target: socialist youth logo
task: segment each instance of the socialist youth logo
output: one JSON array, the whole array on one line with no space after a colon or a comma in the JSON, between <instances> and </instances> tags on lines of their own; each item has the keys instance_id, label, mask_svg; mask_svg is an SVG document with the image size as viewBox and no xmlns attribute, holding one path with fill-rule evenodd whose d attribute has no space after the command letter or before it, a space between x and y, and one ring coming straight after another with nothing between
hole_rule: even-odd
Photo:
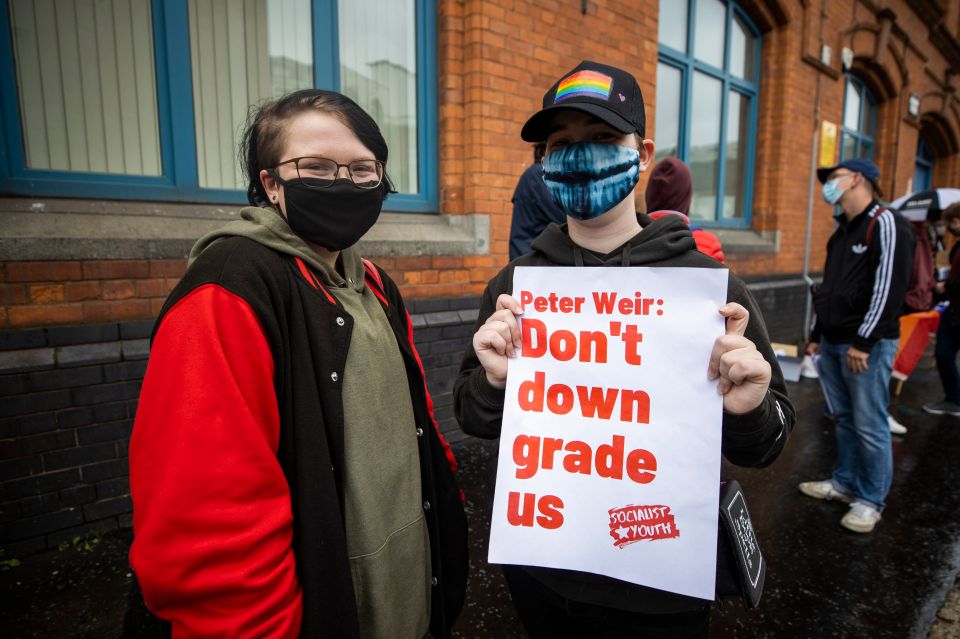
<instances>
[{"instance_id":1,"label":"socialist youth logo","mask_svg":"<svg viewBox=\"0 0 960 639\"><path fill-rule=\"evenodd\" d=\"M622 507L615 508L608 511L610 517L609 521L610 535L613 539L613 545L621 549L630 544L645 540L649 541L679 537L680 533L669 506L659 505L630 505Z\"/></svg>"}]
</instances>

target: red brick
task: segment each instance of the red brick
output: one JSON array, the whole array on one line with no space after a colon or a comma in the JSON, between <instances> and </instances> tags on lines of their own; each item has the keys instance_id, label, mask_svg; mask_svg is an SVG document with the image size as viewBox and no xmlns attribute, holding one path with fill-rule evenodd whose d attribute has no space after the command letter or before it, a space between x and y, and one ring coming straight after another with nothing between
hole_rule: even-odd
<instances>
[{"instance_id":1,"label":"red brick","mask_svg":"<svg viewBox=\"0 0 960 639\"><path fill-rule=\"evenodd\" d=\"M102 282L102 300L119 300L128 299L134 297L135 293L133 282L129 280L110 280Z\"/></svg>"},{"instance_id":2,"label":"red brick","mask_svg":"<svg viewBox=\"0 0 960 639\"><path fill-rule=\"evenodd\" d=\"M145 260L110 260L106 261L91 261L83 263L83 279L101 279L144 278L149 275L150 263Z\"/></svg>"},{"instance_id":3,"label":"red brick","mask_svg":"<svg viewBox=\"0 0 960 639\"><path fill-rule=\"evenodd\" d=\"M27 286L29 298L31 304L47 304L63 302L65 298L63 284L38 284Z\"/></svg>"},{"instance_id":4,"label":"red brick","mask_svg":"<svg viewBox=\"0 0 960 639\"><path fill-rule=\"evenodd\" d=\"M128 300L84 302L82 306L82 313L83 321L87 323L115 322L139 319L148 319L152 317L151 300L139 299L126 299Z\"/></svg>"},{"instance_id":5,"label":"red brick","mask_svg":"<svg viewBox=\"0 0 960 639\"><path fill-rule=\"evenodd\" d=\"M186 260L157 260L149 262L149 276L152 278L181 278L186 271Z\"/></svg>"},{"instance_id":6,"label":"red brick","mask_svg":"<svg viewBox=\"0 0 960 639\"><path fill-rule=\"evenodd\" d=\"M81 304L53 304L40 306L15 306L7 309L9 327L18 328L35 327L52 325L80 323L84 319Z\"/></svg>"},{"instance_id":7,"label":"red brick","mask_svg":"<svg viewBox=\"0 0 960 639\"><path fill-rule=\"evenodd\" d=\"M82 301L99 299L102 292L100 282L94 281L87 281L83 282L70 282L65 285L65 293L67 301Z\"/></svg>"},{"instance_id":8,"label":"red brick","mask_svg":"<svg viewBox=\"0 0 960 639\"><path fill-rule=\"evenodd\" d=\"M134 282L137 297L144 297L153 298L166 296L166 291L163 279L148 279L146 280L138 280Z\"/></svg>"},{"instance_id":9,"label":"red brick","mask_svg":"<svg viewBox=\"0 0 960 639\"><path fill-rule=\"evenodd\" d=\"M52 261L46 262L7 262L5 266L6 278L7 282L44 282L82 279L82 268L79 262Z\"/></svg>"},{"instance_id":10,"label":"red brick","mask_svg":"<svg viewBox=\"0 0 960 639\"><path fill-rule=\"evenodd\" d=\"M26 294L26 290L23 285L15 284L0 284L0 305L13 305L25 303L27 298Z\"/></svg>"}]
</instances>

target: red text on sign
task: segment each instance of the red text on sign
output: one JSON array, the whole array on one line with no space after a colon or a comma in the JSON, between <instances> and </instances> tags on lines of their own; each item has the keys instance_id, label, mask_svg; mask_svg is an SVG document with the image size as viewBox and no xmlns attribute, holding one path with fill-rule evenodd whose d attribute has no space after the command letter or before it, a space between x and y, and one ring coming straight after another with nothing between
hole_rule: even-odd
<instances>
[{"instance_id":1,"label":"red text on sign","mask_svg":"<svg viewBox=\"0 0 960 639\"><path fill-rule=\"evenodd\" d=\"M607 338L604 333L597 331L580 331L578 336L569 330L558 330L549 335L545 323L536 319L526 318L521 321L522 341L521 357L538 358L546 354L548 349L552 357L559 361L569 361L579 354L579 362L588 362L607 363Z\"/></svg>"},{"instance_id":2,"label":"red text on sign","mask_svg":"<svg viewBox=\"0 0 960 639\"><path fill-rule=\"evenodd\" d=\"M538 312L545 312L548 310L553 313L580 313L585 297L573 297L557 296L557 294L552 292L545 296L536 296L528 291L521 291L520 296L520 300L521 306L525 309L528 304L532 304L533 308Z\"/></svg>"},{"instance_id":3,"label":"red text on sign","mask_svg":"<svg viewBox=\"0 0 960 639\"><path fill-rule=\"evenodd\" d=\"M553 530L559 528L563 523L562 509L564 505L562 500L554 495L546 495L539 498L534 494L528 493L520 493L511 491L508 496L507 520L513 526L532 527L535 523L544 528Z\"/></svg>"},{"instance_id":4,"label":"red text on sign","mask_svg":"<svg viewBox=\"0 0 960 639\"><path fill-rule=\"evenodd\" d=\"M606 389L599 387L576 386L575 389L563 384L554 384L547 386L544 372L536 371L533 380L524 380L519 387L518 399L521 410L532 412L544 412L545 409L553 414L564 415L571 412L576 404L584 418L611 419L615 406L619 400L620 406L619 417L620 421L648 424L650 417L650 399L648 394L641 390L615 389Z\"/></svg>"},{"instance_id":5,"label":"red text on sign","mask_svg":"<svg viewBox=\"0 0 960 639\"><path fill-rule=\"evenodd\" d=\"M517 467L515 476L520 479L528 479L536 475L539 469L554 470L557 454L562 455L559 468L571 474L591 475L595 471L599 477L622 480L625 473L633 482L646 485L654 480L657 467L656 457L648 450L638 448L625 453L625 437L618 435L613 436L611 443L598 445L595 452L587 442L576 440L565 441L559 438L543 438L531 435L518 435L514 441L513 450L513 459Z\"/></svg>"}]
</instances>

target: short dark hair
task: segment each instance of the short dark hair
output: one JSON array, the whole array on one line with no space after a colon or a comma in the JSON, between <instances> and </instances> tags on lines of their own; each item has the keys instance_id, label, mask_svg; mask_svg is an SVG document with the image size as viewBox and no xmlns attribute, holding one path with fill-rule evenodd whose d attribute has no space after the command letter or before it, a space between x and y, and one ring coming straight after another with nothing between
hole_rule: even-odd
<instances>
[{"instance_id":1,"label":"short dark hair","mask_svg":"<svg viewBox=\"0 0 960 639\"><path fill-rule=\"evenodd\" d=\"M951 205L941 213L941 219L945 225L949 224L951 220L960 218L960 203L956 203Z\"/></svg>"},{"instance_id":2,"label":"short dark hair","mask_svg":"<svg viewBox=\"0 0 960 639\"><path fill-rule=\"evenodd\" d=\"M258 174L263 169L273 169L281 160L281 154L286 142L286 127L294 117L311 110L327 113L338 119L353 132L364 146L371 151L376 159L387 165L388 151L387 144L375 120L350 98L337 92L317 89L302 89L252 108L240 142L239 159L248 181L247 197L250 204L256 206L268 205L269 201ZM396 190L385 172L381 186L383 197Z\"/></svg>"}]
</instances>

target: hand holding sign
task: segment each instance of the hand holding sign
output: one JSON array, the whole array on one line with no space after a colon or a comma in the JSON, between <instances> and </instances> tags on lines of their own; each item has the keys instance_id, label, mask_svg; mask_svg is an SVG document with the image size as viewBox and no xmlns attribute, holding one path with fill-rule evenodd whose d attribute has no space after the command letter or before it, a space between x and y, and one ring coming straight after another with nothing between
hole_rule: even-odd
<instances>
[{"instance_id":1,"label":"hand holding sign","mask_svg":"<svg viewBox=\"0 0 960 639\"><path fill-rule=\"evenodd\" d=\"M522 314L522 309L518 301L510 295L502 294L497 299L496 310L477 331L473 339L473 346L479 360L485 371L488 382L497 389L505 389L507 373L507 359L513 357L520 346L520 331L516 316Z\"/></svg>"},{"instance_id":2,"label":"hand holding sign","mask_svg":"<svg viewBox=\"0 0 960 639\"><path fill-rule=\"evenodd\" d=\"M741 304L729 303L719 309L720 314L726 318L726 334L717 338L712 351L708 371L708 379L719 379L717 387L719 393L724 397L723 401L724 411L735 414L742 414L751 411L761 404L768 390L771 378L771 367L748 338L743 337L749 321L749 313Z\"/></svg>"}]
</instances>

